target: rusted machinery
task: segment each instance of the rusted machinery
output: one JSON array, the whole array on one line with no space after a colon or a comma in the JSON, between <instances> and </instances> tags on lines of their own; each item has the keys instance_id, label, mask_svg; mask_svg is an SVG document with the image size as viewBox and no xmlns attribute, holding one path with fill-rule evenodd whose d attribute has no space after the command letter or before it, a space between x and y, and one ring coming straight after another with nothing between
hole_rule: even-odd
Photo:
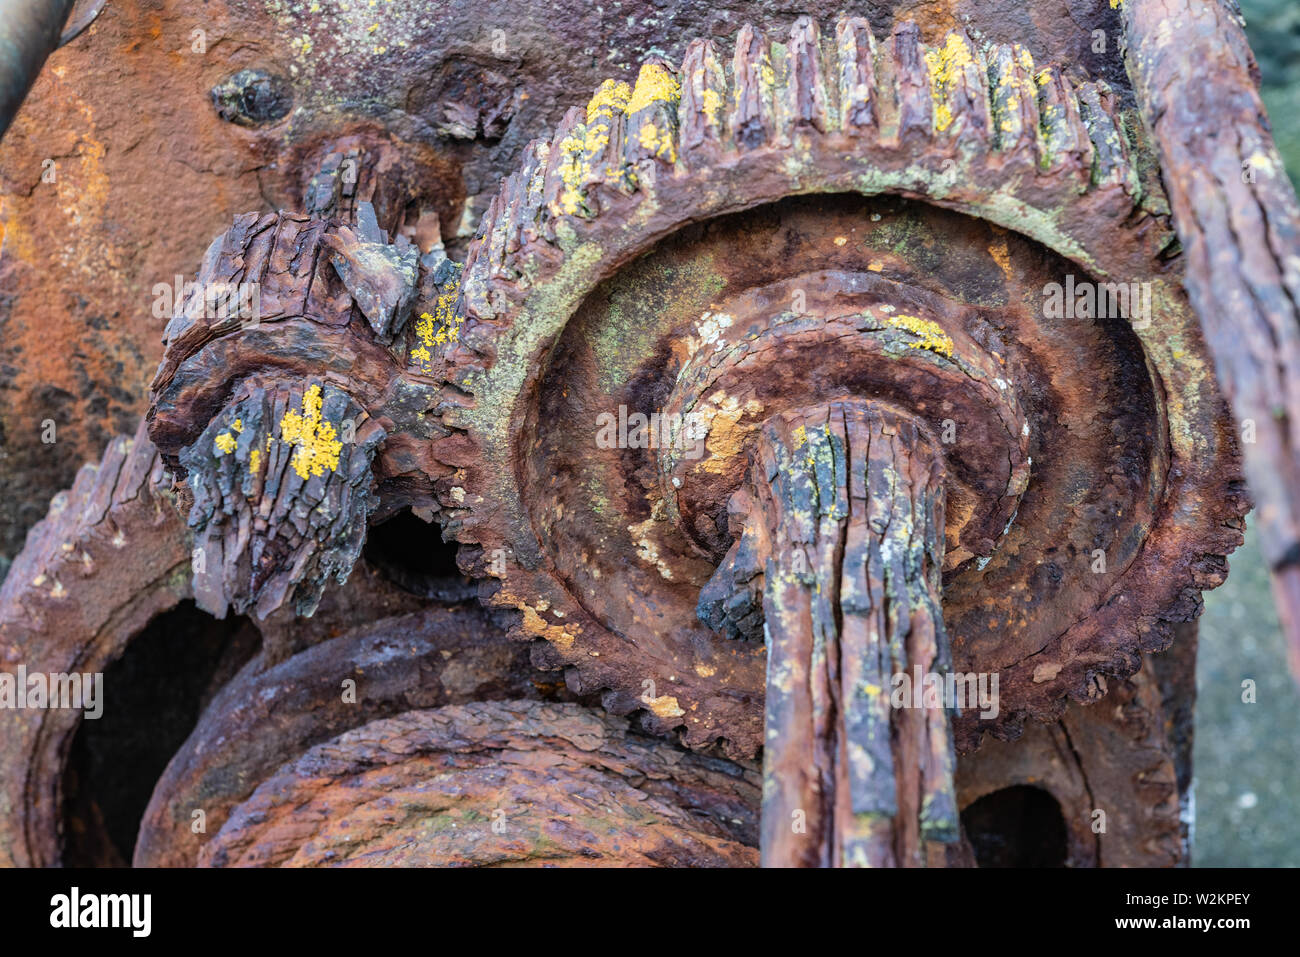
<instances>
[{"instance_id":1,"label":"rusted machinery","mask_svg":"<svg viewBox=\"0 0 1300 957\"><path fill-rule=\"evenodd\" d=\"M1186 274L1189 256L1226 275L1213 241L1244 207L1222 164L1255 171L1239 185L1285 212L1259 244L1235 231L1243 284L1259 295L1249 329L1275 335L1278 388L1289 388L1286 289L1295 205L1268 136L1184 157L1158 100L1181 78L1169 35L1189 29L1237 57L1238 108L1250 108L1249 61L1234 20L1212 3L1161 33L1148 3L1088 8L1103 36L1128 37L1128 65L1080 56L1080 36L993 3L977 22L886 5L837 19L755 15L756 24L708 31L603 82L527 146L489 199L462 259L446 223L446 158L378 123L297 145L296 211L245 213L209 246L193 283L176 294L144 425L83 472L30 535L0 592L4 670L106 672L110 690L164 621L210 653L190 694L193 727L134 799L95 784L113 741L68 710L10 711L0 761L0 862L207 865L545 864L773 866L1172 865L1185 861L1195 627L1202 590L1222 583L1249 507L1234 422L1214 368L1241 409L1264 415L1243 371L1259 358L1204 316L1213 289ZM1287 392L1265 418L1250 481L1265 508L1280 602L1292 595L1295 484L1269 477L1295 465ZM1217 170L1222 223L1183 205L1209 201L1197 169ZM122 729L149 718L121 697ZM213 93L227 114L246 102L228 88ZM460 546L453 569L439 536Z\"/></svg>"}]
</instances>

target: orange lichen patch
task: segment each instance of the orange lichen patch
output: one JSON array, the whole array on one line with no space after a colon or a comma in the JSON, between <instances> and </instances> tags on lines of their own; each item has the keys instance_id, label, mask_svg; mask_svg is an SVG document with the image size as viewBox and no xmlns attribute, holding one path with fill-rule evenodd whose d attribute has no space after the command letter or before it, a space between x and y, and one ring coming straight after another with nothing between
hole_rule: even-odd
<instances>
[{"instance_id":1,"label":"orange lichen patch","mask_svg":"<svg viewBox=\"0 0 1300 957\"><path fill-rule=\"evenodd\" d=\"M988 250L1009 282L1013 279L1013 275L1008 247L1006 239L1003 237L988 246Z\"/></svg>"},{"instance_id":2,"label":"orange lichen patch","mask_svg":"<svg viewBox=\"0 0 1300 957\"><path fill-rule=\"evenodd\" d=\"M513 605L523 614L523 627L529 634L543 638L565 651L572 647L576 634L570 632L566 626L559 624L549 624L536 610L521 599L503 594L500 599Z\"/></svg>"},{"instance_id":3,"label":"orange lichen patch","mask_svg":"<svg viewBox=\"0 0 1300 957\"><path fill-rule=\"evenodd\" d=\"M326 471L333 471L338 465L342 444L337 438L336 430L330 422L322 420L321 413L322 398L320 385L312 385L303 396L303 413L290 410L280 420L281 439L296 448L290 465L303 480L313 476L321 476Z\"/></svg>"},{"instance_id":4,"label":"orange lichen patch","mask_svg":"<svg viewBox=\"0 0 1300 957\"><path fill-rule=\"evenodd\" d=\"M755 415L762 410L762 404L752 399L742 405L735 397L719 392L709 396L708 400L717 410L708 418L709 426L705 446L710 458L701 466L706 472L720 473L726 469L728 461L740 453L746 440L752 433L752 428L741 428L736 425L745 414Z\"/></svg>"}]
</instances>

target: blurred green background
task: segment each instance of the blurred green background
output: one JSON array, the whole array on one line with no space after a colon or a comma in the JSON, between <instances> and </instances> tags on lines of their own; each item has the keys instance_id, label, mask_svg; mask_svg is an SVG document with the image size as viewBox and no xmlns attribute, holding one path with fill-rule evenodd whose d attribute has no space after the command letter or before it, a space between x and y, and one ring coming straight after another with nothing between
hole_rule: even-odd
<instances>
[{"instance_id":1,"label":"blurred green background","mask_svg":"<svg viewBox=\"0 0 1300 957\"><path fill-rule=\"evenodd\" d=\"M1201 622L1195 752L1193 866L1300 866L1300 694L1287 669L1285 649L1272 599L1267 572L1256 544L1252 513L1246 545L1230 558L1231 573L1225 586L1207 594ZM1240 0L1249 38L1261 66L1263 98L1271 118L1275 137L1293 181L1300 184L1300 0ZM1256 683L1256 704L1242 702L1243 682L1249 678Z\"/></svg>"}]
</instances>

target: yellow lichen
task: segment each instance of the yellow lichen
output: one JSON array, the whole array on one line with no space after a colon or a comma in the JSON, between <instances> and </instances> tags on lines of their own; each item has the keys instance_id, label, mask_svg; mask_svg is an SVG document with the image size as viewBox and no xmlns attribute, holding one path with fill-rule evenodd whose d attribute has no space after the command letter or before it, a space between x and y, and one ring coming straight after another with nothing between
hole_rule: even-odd
<instances>
[{"instance_id":1,"label":"yellow lichen","mask_svg":"<svg viewBox=\"0 0 1300 957\"><path fill-rule=\"evenodd\" d=\"M912 348L924 349L949 358L953 356L954 343L938 323L912 315L898 314L887 318L887 323L891 326L905 330L918 337L921 341L910 344Z\"/></svg>"},{"instance_id":2,"label":"yellow lichen","mask_svg":"<svg viewBox=\"0 0 1300 957\"><path fill-rule=\"evenodd\" d=\"M215 437L214 444L218 455L230 454L236 448L236 438L229 432L222 432Z\"/></svg>"},{"instance_id":3,"label":"yellow lichen","mask_svg":"<svg viewBox=\"0 0 1300 957\"><path fill-rule=\"evenodd\" d=\"M667 132L661 132L655 124L648 124L642 127L639 137L640 145L654 156L665 158L670 163L674 163L676 159L676 151L672 135Z\"/></svg>"},{"instance_id":4,"label":"yellow lichen","mask_svg":"<svg viewBox=\"0 0 1300 957\"><path fill-rule=\"evenodd\" d=\"M710 124L715 126L719 125L719 114L723 104L723 98L719 92L707 87L703 92L701 98L701 109L707 118Z\"/></svg>"},{"instance_id":5,"label":"yellow lichen","mask_svg":"<svg viewBox=\"0 0 1300 957\"><path fill-rule=\"evenodd\" d=\"M458 314L455 307L459 291L459 279L457 276L435 300L433 313L426 312L421 314L415 324L415 332L420 344L411 351L411 358L426 371L431 360L434 347L458 340L464 317Z\"/></svg>"},{"instance_id":6,"label":"yellow lichen","mask_svg":"<svg viewBox=\"0 0 1300 957\"><path fill-rule=\"evenodd\" d=\"M684 715L685 711L681 709L678 700L675 696L664 695L653 698L643 697L642 700L656 716L663 718L679 717Z\"/></svg>"},{"instance_id":7,"label":"yellow lichen","mask_svg":"<svg viewBox=\"0 0 1300 957\"><path fill-rule=\"evenodd\" d=\"M1023 75L1033 76L1034 62L1032 56L1027 49L1019 44L1012 46L1012 56L1024 73L1008 70L999 77L996 93L1000 101L1000 110L1002 117L998 127L1003 133L1018 134L1023 125L1020 115L1022 110L1022 96L1033 95L1033 91L1026 89L1027 83L1022 79Z\"/></svg>"},{"instance_id":8,"label":"yellow lichen","mask_svg":"<svg viewBox=\"0 0 1300 957\"><path fill-rule=\"evenodd\" d=\"M303 396L303 409L301 413L291 410L285 413L280 422L281 439L296 449L290 464L301 478L306 479L337 468L342 447L333 424L323 419L321 414L322 398L320 385L311 385Z\"/></svg>"},{"instance_id":9,"label":"yellow lichen","mask_svg":"<svg viewBox=\"0 0 1300 957\"><path fill-rule=\"evenodd\" d=\"M257 449L250 450L248 466L251 473L258 473L260 466L260 460L261 450Z\"/></svg>"},{"instance_id":10,"label":"yellow lichen","mask_svg":"<svg viewBox=\"0 0 1300 957\"><path fill-rule=\"evenodd\" d=\"M636 84L626 108L627 113L631 115L656 103L663 103L675 106L680 98L680 87L675 77L667 67L656 63L647 63L641 67Z\"/></svg>"},{"instance_id":11,"label":"yellow lichen","mask_svg":"<svg viewBox=\"0 0 1300 957\"><path fill-rule=\"evenodd\" d=\"M571 133L561 141L560 148L562 155L558 166L564 187L561 191L557 204L558 208L552 208L553 213L577 214L584 203L582 191L585 166L582 159L585 148L585 135Z\"/></svg>"},{"instance_id":12,"label":"yellow lichen","mask_svg":"<svg viewBox=\"0 0 1300 957\"><path fill-rule=\"evenodd\" d=\"M587 127L583 138L584 152L578 175L580 184L593 178L594 160L608 145L615 117L625 109L631 96L631 90L627 83L606 79L590 101L587 108ZM604 169L604 178L611 178L618 173L617 165L611 164Z\"/></svg>"},{"instance_id":13,"label":"yellow lichen","mask_svg":"<svg viewBox=\"0 0 1300 957\"><path fill-rule=\"evenodd\" d=\"M625 82L617 82L611 79L606 79L588 103L587 110L587 124L594 124L601 115L611 116L626 109L632 94L631 87Z\"/></svg>"},{"instance_id":14,"label":"yellow lichen","mask_svg":"<svg viewBox=\"0 0 1300 957\"><path fill-rule=\"evenodd\" d=\"M925 58L931 77L931 94L934 105L934 129L942 133L951 125L955 118L949 105L949 97L960 81L964 79L967 66L973 63L971 51L964 39L955 33L947 35L943 49L926 51Z\"/></svg>"}]
</instances>

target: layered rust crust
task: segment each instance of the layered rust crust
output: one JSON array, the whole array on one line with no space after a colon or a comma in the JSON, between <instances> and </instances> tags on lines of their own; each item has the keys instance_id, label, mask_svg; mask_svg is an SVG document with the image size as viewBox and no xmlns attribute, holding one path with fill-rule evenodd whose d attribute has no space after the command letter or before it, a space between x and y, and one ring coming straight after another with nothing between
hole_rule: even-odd
<instances>
[{"instance_id":1,"label":"layered rust crust","mask_svg":"<svg viewBox=\"0 0 1300 957\"><path fill-rule=\"evenodd\" d=\"M1062 347L1071 330L1016 344L1035 360L1040 383L1021 394L1034 427L1034 470L1027 492L1044 506L1032 527L1015 522L983 577L945 592L986 607L952 630L957 668L1000 672L1004 708L991 727L965 715L956 725L959 744L972 749L984 731L1013 736L1025 718L1058 715L1066 699L1100 695L1102 675L1131 675L1142 651L1166 647L1173 623L1199 614L1201 589L1221 583L1247 507L1231 428L1177 275L1162 255L1171 233L1134 172L1141 152L1105 83L1069 82L1057 70L1039 70L1021 47L994 47L987 56L958 34L929 49L905 23L883 42L851 18L825 36L807 19L797 24L788 43L770 43L751 29L741 30L730 58L712 40L692 43L679 72L659 62L644 66L635 88L607 82L584 112L572 111L549 143L534 143L491 205L465 267L459 340L446 350L441 422L451 434L434 443L435 456L454 471L439 493L468 570L503 578L488 600L519 611L517 635L547 640L535 653L540 665L563 668L581 690L607 689L605 704L620 713L642 708L649 728L680 731L692 747L723 739L732 754L751 754L759 745L762 649L725 648L695 631L673 640L682 625L658 595L622 594L606 580L594 587L598 603L625 603L643 623L635 634L613 630L588 605L594 589L570 586L544 540L556 517L535 511L530 482L549 490L575 479L540 465L556 369L570 325L596 306L621 271L688 226L707 242L711 220L802 194L894 194L986 221L990 234L979 249L910 250L899 271L942 270L945 262L979 260L986 286L959 291L968 306L1042 303L1028 278L1054 253L1051 277L1150 284L1154 320L1130 329L1121 321L1085 324L1092 348ZM618 339L593 359L619 375L618 362L655 361L675 375L681 358L648 348L639 324L626 321ZM745 264L720 258L678 300L705 313ZM1061 432L1058 416L1097 400L1137 403L1113 425L1094 415ZM1082 583L1081 603L1043 616L1037 599ZM1110 552L1107 574L1090 578L1080 566L1096 548ZM790 262L833 258L804 242L786 249ZM630 526L655 517L614 504L615 520ZM642 273L648 303L673 303ZM1078 519L1078 534L1061 535L1052 522ZM1050 383L1073 375L1079 384L1060 392Z\"/></svg>"}]
</instances>

